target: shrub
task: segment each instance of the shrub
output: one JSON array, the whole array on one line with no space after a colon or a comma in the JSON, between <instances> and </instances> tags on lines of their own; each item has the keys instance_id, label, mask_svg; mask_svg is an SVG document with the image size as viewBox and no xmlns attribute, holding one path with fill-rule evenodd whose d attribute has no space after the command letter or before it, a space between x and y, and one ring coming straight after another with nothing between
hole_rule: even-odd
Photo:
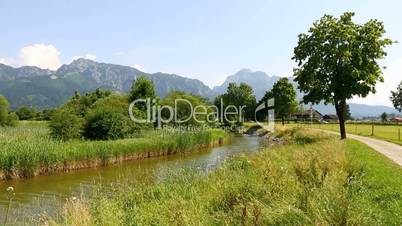
<instances>
[{"instance_id":1,"label":"shrub","mask_svg":"<svg viewBox=\"0 0 402 226\"><path fill-rule=\"evenodd\" d=\"M37 115L38 114L34 108L24 107L26 106L19 108L17 112L15 113L17 114L19 119L22 120L29 120L34 119Z\"/></svg>"},{"instance_id":2,"label":"shrub","mask_svg":"<svg viewBox=\"0 0 402 226\"><path fill-rule=\"evenodd\" d=\"M50 121L53 113L55 112L55 109L46 109L38 113L37 119L40 121Z\"/></svg>"},{"instance_id":3,"label":"shrub","mask_svg":"<svg viewBox=\"0 0 402 226\"><path fill-rule=\"evenodd\" d=\"M50 129L50 133L51 137L65 141L73 139L80 138L81 134L82 126L82 118L79 117L73 113L69 111L65 110L60 110L56 112L55 112L52 117L49 125Z\"/></svg>"},{"instance_id":4,"label":"shrub","mask_svg":"<svg viewBox=\"0 0 402 226\"><path fill-rule=\"evenodd\" d=\"M127 137L135 132L134 124L129 118L129 117L124 115L119 112L108 109L100 109L92 112L86 117L83 134L86 139L97 140L110 140L121 139Z\"/></svg>"},{"instance_id":5,"label":"shrub","mask_svg":"<svg viewBox=\"0 0 402 226\"><path fill-rule=\"evenodd\" d=\"M17 126L18 122L19 122L19 118L18 118L17 114L13 113L9 113L7 117L7 119L4 124L6 126L14 127Z\"/></svg>"}]
</instances>

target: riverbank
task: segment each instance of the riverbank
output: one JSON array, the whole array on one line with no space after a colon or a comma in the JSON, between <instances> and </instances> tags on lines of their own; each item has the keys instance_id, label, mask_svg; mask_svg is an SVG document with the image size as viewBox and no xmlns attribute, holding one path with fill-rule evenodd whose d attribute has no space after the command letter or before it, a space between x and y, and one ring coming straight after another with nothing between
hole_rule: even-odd
<instances>
[{"instance_id":1,"label":"riverbank","mask_svg":"<svg viewBox=\"0 0 402 226\"><path fill-rule=\"evenodd\" d=\"M90 199L71 198L64 207L59 218L44 218L43 222L52 225L125 225L132 222L142 225L240 225L325 225L329 224L342 225L400 225L402 221L400 214L402 210L402 169L388 159L361 143L351 140L341 140L322 133L300 129L293 129L285 131L280 131L275 135L287 145L269 148L250 156L241 156L230 160L214 172L208 174L195 172L190 170L180 170L163 182L149 185L138 186L135 182L125 181L108 186L101 186Z\"/></svg>"},{"instance_id":2,"label":"riverbank","mask_svg":"<svg viewBox=\"0 0 402 226\"><path fill-rule=\"evenodd\" d=\"M39 175L51 174L57 172L66 172L74 170L92 167L96 167L119 163L123 161L128 161L187 152L203 149L216 145L220 145L228 135L223 131L219 130L199 131L180 131L170 130L144 131L134 138L128 139L109 141L89 141L75 140L67 142L55 141L50 138L48 129L46 123L42 122L25 122L14 128L0 128L0 179L7 179L28 178Z\"/></svg>"}]
</instances>

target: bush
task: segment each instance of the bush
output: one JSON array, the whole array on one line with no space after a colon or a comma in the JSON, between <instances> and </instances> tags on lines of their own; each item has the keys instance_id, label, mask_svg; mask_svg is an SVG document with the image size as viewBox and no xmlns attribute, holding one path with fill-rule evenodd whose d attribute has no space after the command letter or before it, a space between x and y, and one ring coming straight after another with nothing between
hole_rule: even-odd
<instances>
[{"instance_id":1,"label":"bush","mask_svg":"<svg viewBox=\"0 0 402 226\"><path fill-rule=\"evenodd\" d=\"M65 110L60 110L56 112L55 112L52 117L49 125L50 129L50 133L51 137L65 141L73 139L80 138L81 136L82 124L82 118L79 117L73 113L69 111Z\"/></svg>"},{"instance_id":2,"label":"bush","mask_svg":"<svg viewBox=\"0 0 402 226\"><path fill-rule=\"evenodd\" d=\"M119 112L108 109L97 109L90 113L86 118L83 134L86 139L97 140L112 140L125 138L133 134L136 130L132 121L126 116Z\"/></svg>"},{"instance_id":3,"label":"bush","mask_svg":"<svg viewBox=\"0 0 402 226\"><path fill-rule=\"evenodd\" d=\"M38 113L37 120L42 121L50 121L52 117L52 115L55 111L55 109L46 109Z\"/></svg>"},{"instance_id":4,"label":"bush","mask_svg":"<svg viewBox=\"0 0 402 226\"><path fill-rule=\"evenodd\" d=\"M4 124L6 126L14 127L17 126L18 122L19 122L19 118L18 118L17 114L13 113L9 113L7 119Z\"/></svg>"},{"instance_id":5,"label":"bush","mask_svg":"<svg viewBox=\"0 0 402 226\"><path fill-rule=\"evenodd\" d=\"M128 98L130 98L126 95L112 95L110 96L102 99L96 102L90 112L99 111L111 111L122 114L124 116L129 117L129 107ZM136 107L135 106L131 109L134 117L138 119L146 119L147 115L146 116L146 112L140 110ZM142 123L130 123L130 127L131 126L135 127L135 130L152 128L152 122L146 122Z\"/></svg>"},{"instance_id":6,"label":"bush","mask_svg":"<svg viewBox=\"0 0 402 226\"><path fill-rule=\"evenodd\" d=\"M34 119L37 115L38 114L36 110L34 108L24 107L26 106L19 108L17 112L15 113L17 114L19 119L22 120L30 120Z\"/></svg>"}]
</instances>

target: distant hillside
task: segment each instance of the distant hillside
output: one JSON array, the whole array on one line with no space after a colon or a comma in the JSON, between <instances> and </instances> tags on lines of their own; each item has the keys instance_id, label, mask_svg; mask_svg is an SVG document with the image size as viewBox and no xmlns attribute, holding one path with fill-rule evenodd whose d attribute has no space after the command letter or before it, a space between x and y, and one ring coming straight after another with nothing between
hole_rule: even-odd
<instances>
[{"instance_id":1,"label":"distant hillside","mask_svg":"<svg viewBox=\"0 0 402 226\"><path fill-rule=\"evenodd\" d=\"M393 108L391 107L379 105L370 105L351 103L347 103L349 104L351 113L353 117L360 118L366 116L378 116L385 112L389 114L397 114L395 115L401 114ZM329 105L319 104L320 105L315 105L312 107L320 112L320 113L325 114L334 114L336 113L335 108L333 105ZM307 105L306 108L308 107Z\"/></svg>"},{"instance_id":2,"label":"distant hillside","mask_svg":"<svg viewBox=\"0 0 402 226\"><path fill-rule=\"evenodd\" d=\"M99 87L120 92L128 92L134 79L141 75L147 76L155 83L157 94L163 97L170 91L175 90L179 90L211 98L215 95L208 86L204 85L201 81L172 74L159 73L149 74L127 66L103 63L99 63L91 60L83 59L78 59L69 64L62 65L57 71L45 70L35 67L25 67L15 68L0 64L0 94L5 95L10 102L13 110L20 106L32 106L41 109L56 107L63 103L77 90L83 93L92 91Z\"/></svg>"}]
</instances>

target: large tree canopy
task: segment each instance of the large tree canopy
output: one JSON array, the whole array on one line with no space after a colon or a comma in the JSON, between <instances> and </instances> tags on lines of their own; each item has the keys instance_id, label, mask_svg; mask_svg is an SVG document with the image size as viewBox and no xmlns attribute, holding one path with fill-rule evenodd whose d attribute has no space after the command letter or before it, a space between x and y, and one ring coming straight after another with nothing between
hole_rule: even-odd
<instances>
[{"instance_id":1,"label":"large tree canopy","mask_svg":"<svg viewBox=\"0 0 402 226\"><path fill-rule=\"evenodd\" d=\"M371 92L375 93L375 85L378 81L383 82L382 70L377 60L386 57L385 46L393 44L392 40L383 37L385 31L383 23L377 20L373 19L363 24L357 24L352 21L354 13L346 12L339 19L329 15L323 16L320 20L316 21L306 34L300 34L298 44L294 50L294 56L292 59L298 63L298 67L294 69L295 81L298 82L300 90L305 93L304 102L318 103L321 101L334 104L340 123L341 138L346 138L346 134L344 126L346 107L346 100L356 96L365 97Z\"/></svg>"},{"instance_id":2,"label":"large tree canopy","mask_svg":"<svg viewBox=\"0 0 402 226\"><path fill-rule=\"evenodd\" d=\"M396 110L397 109L400 113L402 110L402 81L398 86L396 91L391 91L391 96L390 98Z\"/></svg>"}]
</instances>

